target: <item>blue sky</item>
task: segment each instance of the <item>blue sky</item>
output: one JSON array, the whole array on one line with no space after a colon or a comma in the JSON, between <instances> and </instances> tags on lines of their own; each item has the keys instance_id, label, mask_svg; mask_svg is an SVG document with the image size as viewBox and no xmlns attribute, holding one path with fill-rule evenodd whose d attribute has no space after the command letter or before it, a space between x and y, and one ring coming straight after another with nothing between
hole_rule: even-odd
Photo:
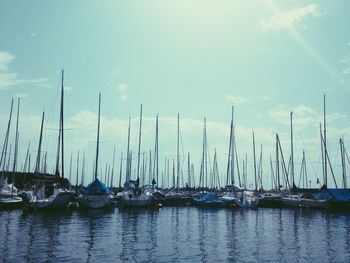
<instances>
[{"instance_id":1,"label":"blue sky","mask_svg":"<svg viewBox=\"0 0 350 263\"><path fill-rule=\"evenodd\" d=\"M350 133L348 101L350 97L350 32L349 1L220 1L90 1L61 1L57 2L39 1L2 1L0 11L0 134L4 137L11 97L21 97L20 141L19 158L23 161L28 141L32 143L32 156L36 154L41 112L45 109L48 118L45 131L44 146L53 165L55 153L56 133L48 128L57 128L60 75L61 68L65 69L66 102L65 106L66 144L66 168L71 151L75 157L77 150L86 151L91 172L94 149L98 92L102 92L101 167L112 162L113 145L117 146L117 156L126 151L127 123L128 117L132 117L132 152L137 153L138 119L140 104L144 107L144 122L142 150L147 152L154 147L155 117L159 112L160 122L160 165L165 158L174 158L176 151L176 113L180 114L180 126L184 153L191 152L198 178L202 139L203 117L208 120L208 142L211 160L215 147L218 151L219 169L224 177L228 146L231 105L235 105L235 122L237 129L237 144L240 158L248 154L248 180L253 183L251 131L255 130L257 145L263 144L263 174L269 176L269 155L274 156L274 132L280 134L285 155L289 156L289 112L294 111L296 175L299 173L302 148L306 151L310 178L314 184L317 177L321 179L320 150L318 125L322 118L323 94L327 95L328 142L332 163L340 185L340 154L338 139L343 136L346 144ZM187 169L183 163L185 174Z\"/></svg>"}]
</instances>

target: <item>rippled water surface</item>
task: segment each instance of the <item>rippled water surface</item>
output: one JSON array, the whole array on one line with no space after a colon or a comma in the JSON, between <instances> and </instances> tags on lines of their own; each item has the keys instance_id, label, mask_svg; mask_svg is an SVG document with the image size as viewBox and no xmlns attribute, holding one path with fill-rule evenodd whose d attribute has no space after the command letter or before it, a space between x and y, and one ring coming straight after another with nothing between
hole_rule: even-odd
<instances>
[{"instance_id":1,"label":"rippled water surface","mask_svg":"<svg viewBox=\"0 0 350 263\"><path fill-rule=\"evenodd\" d=\"M24 214L21 210L7 211L0 211L0 262L166 262L312 262L350 262L350 213L329 213L316 211L276 209L237 210L221 209L201 209L192 207L174 208L165 207L159 210L125 210L81 212L43 213Z\"/></svg>"}]
</instances>

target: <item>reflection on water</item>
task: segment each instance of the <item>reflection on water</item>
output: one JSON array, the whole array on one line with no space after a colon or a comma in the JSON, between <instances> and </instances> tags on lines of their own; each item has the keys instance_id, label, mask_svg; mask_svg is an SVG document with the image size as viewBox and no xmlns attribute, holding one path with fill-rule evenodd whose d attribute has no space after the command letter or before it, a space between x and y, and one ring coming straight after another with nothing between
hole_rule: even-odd
<instances>
[{"instance_id":1,"label":"reflection on water","mask_svg":"<svg viewBox=\"0 0 350 263\"><path fill-rule=\"evenodd\" d=\"M350 213L330 213L304 210L270 209L235 210L223 209L201 209L190 207L164 208L157 210L137 209L117 209L113 211L102 211L51 213L39 213L25 214L20 210L0 212L0 262L97 262L109 260L116 262L217 262L221 261L252 262L263 261L276 262L348 262L350 257Z\"/></svg>"}]
</instances>

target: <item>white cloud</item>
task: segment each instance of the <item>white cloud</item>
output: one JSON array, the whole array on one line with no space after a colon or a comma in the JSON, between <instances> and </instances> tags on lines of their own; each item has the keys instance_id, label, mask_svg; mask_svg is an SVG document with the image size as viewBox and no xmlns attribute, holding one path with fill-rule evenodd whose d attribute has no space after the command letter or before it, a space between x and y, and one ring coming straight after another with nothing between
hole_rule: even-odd
<instances>
[{"instance_id":1,"label":"white cloud","mask_svg":"<svg viewBox=\"0 0 350 263\"><path fill-rule=\"evenodd\" d=\"M340 60L343 65L345 66L343 70L342 71L343 74L350 74L350 55L346 56L345 56Z\"/></svg>"},{"instance_id":2,"label":"white cloud","mask_svg":"<svg viewBox=\"0 0 350 263\"><path fill-rule=\"evenodd\" d=\"M290 123L290 113L293 112L293 117L295 125L296 126L306 126L311 124L314 123L318 125L316 112L312 109L311 108L301 104L293 109L289 109L282 105L274 109L270 110L269 115L276 121L280 123L285 125L289 125Z\"/></svg>"},{"instance_id":3,"label":"white cloud","mask_svg":"<svg viewBox=\"0 0 350 263\"><path fill-rule=\"evenodd\" d=\"M46 78L27 79L23 79L19 78L17 73L11 71L9 67L9 64L15 59L14 55L8 52L4 51L0 51L0 90L4 90L9 89L27 84L35 84L36 86L45 87L51 87L51 86L48 79Z\"/></svg>"},{"instance_id":4,"label":"white cloud","mask_svg":"<svg viewBox=\"0 0 350 263\"><path fill-rule=\"evenodd\" d=\"M70 86L64 86L64 91L71 92L73 88Z\"/></svg>"},{"instance_id":5,"label":"white cloud","mask_svg":"<svg viewBox=\"0 0 350 263\"><path fill-rule=\"evenodd\" d=\"M27 96L27 94L23 93L18 93L14 94L14 97L19 98L26 98Z\"/></svg>"},{"instance_id":6,"label":"white cloud","mask_svg":"<svg viewBox=\"0 0 350 263\"><path fill-rule=\"evenodd\" d=\"M263 31L267 31L271 29L279 29L292 27L294 25L308 17L312 16L313 17L317 17L321 15L317 10L317 6L314 4L310 4L310 5L303 7L291 10L286 12L282 12L276 15L274 15L270 17L266 20L261 20L260 22L261 28L262 26Z\"/></svg>"},{"instance_id":7,"label":"white cloud","mask_svg":"<svg viewBox=\"0 0 350 263\"><path fill-rule=\"evenodd\" d=\"M124 102L126 102L128 100L128 96L125 94L123 94L119 96L119 99Z\"/></svg>"},{"instance_id":8,"label":"white cloud","mask_svg":"<svg viewBox=\"0 0 350 263\"><path fill-rule=\"evenodd\" d=\"M270 97L268 96L261 96L260 95L259 100L264 101L270 100Z\"/></svg>"},{"instance_id":9,"label":"white cloud","mask_svg":"<svg viewBox=\"0 0 350 263\"><path fill-rule=\"evenodd\" d=\"M293 112L293 121L295 129L300 130L304 130L308 127L314 127L318 125L323 122L323 114L317 112L311 108L301 104L296 107L292 108L288 108L283 105L269 111L269 116L276 121L284 125L289 126L290 124L290 113ZM328 123L336 122L337 121L346 118L346 115L336 112L331 114L327 114L326 118Z\"/></svg>"},{"instance_id":10,"label":"white cloud","mask_svg":"<svg viewBox=\"0 0 350 263\"><path fill-rule=\"evenodd\" d=\"M125 93L127 89L128 85L127 87L127 84L123 83L119 85L118 85L117 89L118 93Z\"/></svg>"},{"instance_id":11,"label":"white cloud","mask_svg":"<svg viewBox=\"0 0 350 263\"><path fill-rule=\"evenodd\" d=\"M118 94L119 94L118 96L119 100L123 101L121 102L126 102L128 100L128 96L126 92L128 87L129 86L125 83L121 83L123 84L119 84L116 89Z\"/></svg>"},{"instance_id":12,"label":"white cloud","mask_svg":"<svg viewBox=\"0 0 350 263\"><path fill-rule=\"evenodd\" d=\"M8 52L0 51L0 71L7 71L7 68L11 61L15 59L15 56Z\"/></svg>"},{"instance_id":13,"label":"white cloud","mask_svg":"<svg viewBox=\"0 0 350 263\"><path fill-rule=\"evenodd\" d=\"M239 96L235 96L227 95L226 98L227 101L232 104L243 104L247 102L247 99L244 97Z\"/></svg>"},{"instance_id":14,"label":"white cloud","mask_svg":"<svg viewBox=\"0 0 350 263\"><path fill-rule=\"evenodd\" d=\"M35 32L31 32L33 33L30 33L31 38L32 37L36 37L37 34Z\"/></svg>"}]
</instances>

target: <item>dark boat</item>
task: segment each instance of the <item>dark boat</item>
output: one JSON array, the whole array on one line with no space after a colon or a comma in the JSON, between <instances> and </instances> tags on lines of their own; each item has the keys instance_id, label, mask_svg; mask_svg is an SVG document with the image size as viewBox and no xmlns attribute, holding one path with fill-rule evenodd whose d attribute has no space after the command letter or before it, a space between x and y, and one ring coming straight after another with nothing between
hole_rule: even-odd
<instances>
[{"instance_id":1,"label":"dark boat","mask_svg":"<svg viewBox=\"0 0 350 263\"><path fill-rule=\"evenodd\" d=\"M283 206L283 204L281 198L281 193L275 192L265 192L260 194L260 200L258 206L258 207L271 208L282 208Z\"/></svg>"}]
</instances>

